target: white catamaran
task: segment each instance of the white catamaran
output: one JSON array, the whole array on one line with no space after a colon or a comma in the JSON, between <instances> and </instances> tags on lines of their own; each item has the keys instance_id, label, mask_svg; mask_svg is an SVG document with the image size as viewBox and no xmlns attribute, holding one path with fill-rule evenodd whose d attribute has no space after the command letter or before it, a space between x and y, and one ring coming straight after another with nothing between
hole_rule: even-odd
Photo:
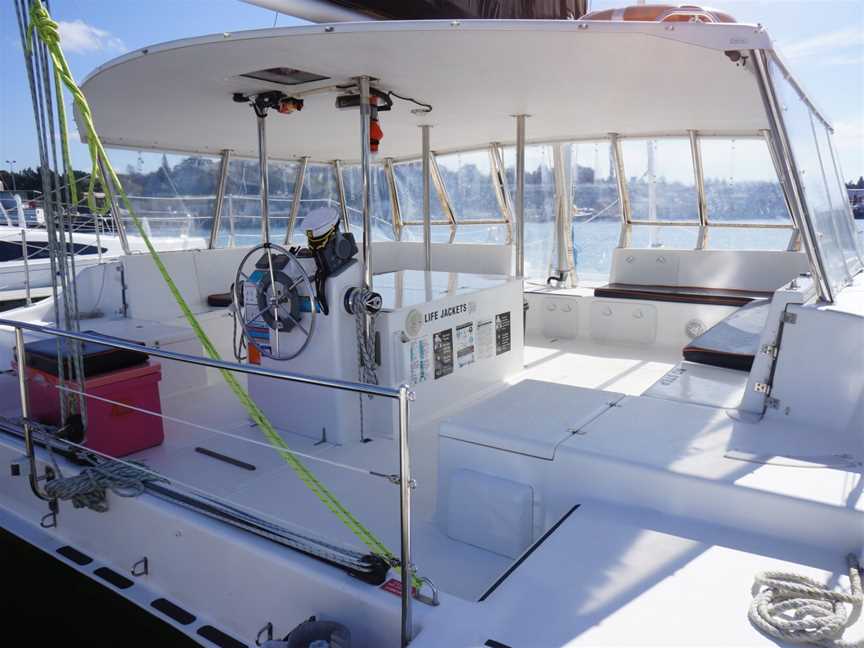
<instances>
[{"instance_id":1,"label":"white catamaran","mask_svg":"<svg viewBox=\"0 0 864 648\"><path fill-rule=\"evenodd\" d=\"M376 646L536 648L591 645L756 645L855 638L862 597L857 561L864 547L864 256L859 246L827 120L785 67L765 29L701 8L648 5L557 21L492 20L336 23L222 34L161 44L129 53L95 70L81 86L90 110L76 104L77 129L91 144L219 159L211 228L197 248L150 253L115 181L112 189L122 254L79 269L56 298L4 313L0 335L0 463L0 525L206 646ZM260 208L244 216L257 241L222 237L229 170L243 160L259 161ZM294 183L283 219L271 219L271 177L276 167L289 169Z\"/></svg>"}]
</instances>

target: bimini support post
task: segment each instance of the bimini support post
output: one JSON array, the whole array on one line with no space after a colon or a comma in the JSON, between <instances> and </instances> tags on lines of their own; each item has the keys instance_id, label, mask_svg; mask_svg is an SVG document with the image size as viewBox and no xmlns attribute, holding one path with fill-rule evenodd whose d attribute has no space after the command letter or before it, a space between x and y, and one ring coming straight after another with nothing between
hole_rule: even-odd
<instances>
[{"instance_id":1,"label":"bimini support post","mask_svg":"<svg viewBox=\"0 0 864 648\"><path fill-rule=\"evenodd\" d=\"M516 203L515 207L516 213L516 250L515 273L517 277L524 278L525 251L524 247L525 231L525 222L524 217L525 209L525 123L527 115L523 114L515 114L517 127L516 134Z\"/></svg>"},{"instance_id":2,"label":"bimini support post","mask_svg":"<svg viewBox=\"0 0 864 648\"><path fill-rule=\"evenodd\" d=\"M254 103L253 106L257 120L258 147L259 157L260 193L262 227L262 239L264 243L270 243L269 202L269 182L268 163L266 135L266 126L267 108Z\"/></svg>"},{"instance_id":3,"label":"bimini support post","mask_svg":"<svg viewBox=\"0 0 864 648\"><path fill-rule=\"evenodd\" d=\"M373 281L371 254L371 167L370 124L371 113L370 100L370 77L363 76L359 78L361 131L361 171L363 236L362 240L363 254L363 281L365 289L371 290ZM366 332L371 334L371 330Z\"/></svg>"},{"instance_id":4,"label":"bimini support post","mask_svg":"<svg viewBox=\"0 0 864 648\"><path fill-rule=\"evenodd\" d=\"M224 149L221 154L219 173L214 209L213 220L208 245L208 249L213 249L217 241L221 224L221 215L223 207L230 161L230 149Z\"/></svg>"},{"instance_id":5,"label":"bimini support post","mask_svg":"<svg viewBox=\"0 0 864 648\"><path fill-rule=\"evenodd\" d=\"M430 157L431 153L430 148L430 126L426 124L420 126L422 137L422 162L423 184L423 236L425 263L425 268L426 272L431 272L431 180Z\"/></svg>"}]
</instances>

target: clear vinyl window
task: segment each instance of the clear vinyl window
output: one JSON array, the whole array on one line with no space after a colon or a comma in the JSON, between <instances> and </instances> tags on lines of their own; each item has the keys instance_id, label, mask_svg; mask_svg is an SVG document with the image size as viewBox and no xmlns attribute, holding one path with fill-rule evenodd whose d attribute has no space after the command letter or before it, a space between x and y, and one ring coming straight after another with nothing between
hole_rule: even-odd
<instances>
[{"instance_id":1,"label":"clear vinyl window","mask_svg":"<svg viewBox=\"0 0 864 648\"><path fill-rule=\"evenodd\" d=\"M495 188L489 151L484 150L435 156L436 162L457 223L468 222L475 220L503 220Z\"/></svg>"},{"instance_id":2,"label":"clear vinyl window","mask_svg":"<svg viewBox=\"0 0 864 648\"><path fill-rule=\"evenodd\" d=\"M626 138L620 141L631 210L631 221L699 222L698 198L689 137L657 139Z\"/></svg>"}]
</instances>

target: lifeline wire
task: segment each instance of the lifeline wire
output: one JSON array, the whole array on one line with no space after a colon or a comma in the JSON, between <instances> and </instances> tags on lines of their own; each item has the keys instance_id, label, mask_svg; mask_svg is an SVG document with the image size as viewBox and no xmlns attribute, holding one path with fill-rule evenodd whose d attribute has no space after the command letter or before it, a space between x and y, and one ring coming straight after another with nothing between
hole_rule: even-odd
<instances>
[{"instance_id":1,"label":"lifeline wire","mask_svg":"<svg viewBox=\"0 0 864 648\"><path fill-rule=\"evenodd\" d=\"M217 350L202 328L171 277L136 213L110 161L96 130L88 102L73 77L60 45L59 26L51 17L40 0L34 0L30 12L30 19L37 35L46 46L54 64L55 73L72 95L87 136L86 138L92 162L88 203L95 207L93 192L96 180L100 179L107 194L111 195L111 187L116 190L158 270L183 314L208 356L215 360L222 360ZM229 387L268 439L279 451L280 455L321 502L373 552L383 557L394 567L401 565L395 555L341 503L329 489L295 456L259 407L251 398L229 370L219 369ZM27 32L26 48L29 52L33 46L31 30ZM412 577L419 590L420 580L412 572ZM100 169L100 159L108 176L104 177ZM67 131L60 134L66 139Z\"/></svg>"}]
</instances>

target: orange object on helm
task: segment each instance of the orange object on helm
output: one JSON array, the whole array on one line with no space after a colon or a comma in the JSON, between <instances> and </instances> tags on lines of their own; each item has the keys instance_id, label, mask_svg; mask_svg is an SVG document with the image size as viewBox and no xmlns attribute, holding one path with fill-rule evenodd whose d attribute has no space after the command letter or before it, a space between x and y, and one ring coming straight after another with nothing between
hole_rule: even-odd
<instances>
[{"instance_id":1,"label":"orange object on helm","mask_svg":"<svg viewBox=\"0 0 864 648\"><path fill-rule=\"evenodd\" d=\"M380 142L384 135L378 119L378 107L377 109L378 98L373 96L374 97L370 97L370 151L373 153L378 153Z\"/></svg>"}]
</instances>

